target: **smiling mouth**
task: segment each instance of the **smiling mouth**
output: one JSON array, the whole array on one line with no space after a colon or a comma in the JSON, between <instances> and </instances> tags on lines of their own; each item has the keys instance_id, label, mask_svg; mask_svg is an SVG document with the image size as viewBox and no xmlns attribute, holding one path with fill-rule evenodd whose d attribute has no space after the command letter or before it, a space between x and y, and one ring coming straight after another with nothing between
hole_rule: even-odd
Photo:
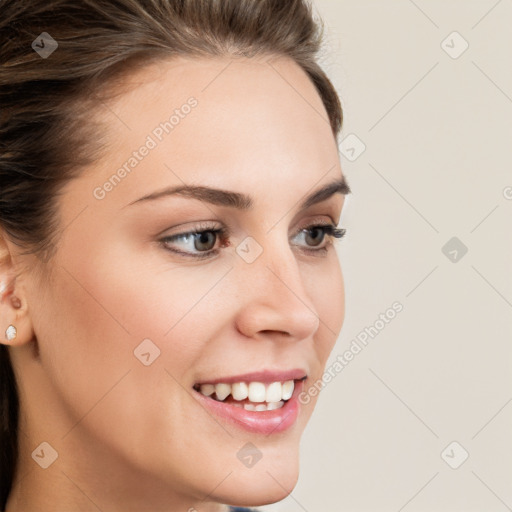
<instances>
[{"instance_id":1,"label":"smiling mouth","mask_svg":"<svg viewBox=\"0 0 512 512\"><path fill-rule=\"evenodd\" d=\"M232 383L206 383L194 385L194 389L204 396L216 401L228 404L235 407L244 409L248 411L255 411L259 412L275 410L283 407L288 400L292 397L296 383L305 380L306 376L299 379L270 382L266 383L258 381L244 381Z\"/></svg>"}]
</instances>

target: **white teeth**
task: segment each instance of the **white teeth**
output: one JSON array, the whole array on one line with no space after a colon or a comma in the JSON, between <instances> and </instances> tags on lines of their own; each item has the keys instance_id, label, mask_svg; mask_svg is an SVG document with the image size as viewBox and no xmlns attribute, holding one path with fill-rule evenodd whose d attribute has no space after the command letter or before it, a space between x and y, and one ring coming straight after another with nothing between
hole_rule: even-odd
<instances>
[{"instance_id":1,"label":"white teeth","mask_svg":"<svg viewBox=\"0 0 512 512\"><path fill-rule=\"evenodd\" d=\"M288 381L284 382L282 386L282 400L286 400L290 399L293 393L294 389L294 383L293 379Z\"/></svg>"},{"instance_id":2,"label":"white teeth","mask_svg":"<svg viewBox=\"0 0 512 512\"><path fill-rule=\"evenodd\" d=\"M231 391L231 385L223 383L220 383L215 385L215 392L218 400L222 401L230 395Z\"/></svg>"},{"instance_id":3,"label":"white teeth","mask_svg":"<svg viewBox=\"0 0 512 512\"><path fill-rule=\"evenodd\" d=\"M251 402L264 402L266 398L266 387L264 383L258 382L251 382L248 387L248 397Z\"/></svg>"},{"instance_id":4,"label":"white teeth","mask_svg":"<svg viewBox=\"0 0 512 512\"><path fill-rule=\"evenodd\" d=\"M266 404L260 404L256 405L249 403L244 404L243 406L245 410L252 411L257 411L259 412L269 410L273 410L278 409L284 406L284 401L279 401L277 402L273 402Z\"/></svg>"},{"instance_id":5,"label":"white teeth","mask_svg":"<svg viewBox=\"0 0 512 512\"><path fill-rule=\"evenodd\" d=\"M284 402L282 401L277 401L279 402L274 402L268 403L267 408L267 410L273 410L281 408L284 404Z\"/></svg>"},{"instance_id":6,"label":"white teeth","mask_svg":"<svg viewBox=\"0 0 512 512\"><path fill-rule=\"evenodd\" d=\"M200 386L200 390L203 395L208 396L212 395L215 391L215 386L211 384L204 384Z\"/></svg>"},{"instance_id":7,"label":"white teeth","mask_svg":"<svg viewBox=\"0 0 512 512\"><path fill-rule=\"evenodd\" d=\"M248 396L248 387L246 383L242 382L238 383L236 383L232 385L232 390L231 392L234 399L235 400L240 401L246 399Z\"/></svg>"},{"instance_id":8,"label":"white teeth","mask_svg":"<svg viewBox=\"0 0 512 512\"><path fill-rule=\"evenodd\" d=\"M282 386L280 382L274 382L267 386L266 391L266 396L265 400L267 403L270 402L277 402L281 400L282 394Z\"/></svg>"},{"instance_id":9,"label":"white teeth","mask_svg":"<svg viewBox=\"0 0 512 512\"><path fill-rule=\"evenodd\" d=\"M266 405L273 404L278 404L288 400L292 397L294 390L294 380L290 380L283 382L274 382L267 384L260 382L241 382L230 384L224 383L210 384L206 383L199 386L199 391L205 396L211 396L214 394L217 401L224 401L231 394L233 399L231 403L235 404L235 401L241 402L247 399L254 404L266 403ZM279 407L272 406L269 410ZM242 406L251 404L239 404Z\"/></svg>"}]
</instances>

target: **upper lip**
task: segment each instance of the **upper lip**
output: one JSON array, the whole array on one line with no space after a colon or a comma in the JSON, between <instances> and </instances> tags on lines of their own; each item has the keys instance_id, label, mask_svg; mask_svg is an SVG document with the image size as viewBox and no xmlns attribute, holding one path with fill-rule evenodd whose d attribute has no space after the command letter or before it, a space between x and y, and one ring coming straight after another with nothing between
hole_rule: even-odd
<instances>
[{"instance_id":1,"label":"upper lip","mask_svg":"<svg viewBox=\"0 0 512 512\"><path fill-rule=\"evenodd\" d=\"M202 379L194 385L224 383L231 384L241 382L260 382L264 383L281 382L292 380L299 380L307 377L307 372L299 368L286 370L265 370L253 372L210 379Z\"/></svg>"}]
</instances>

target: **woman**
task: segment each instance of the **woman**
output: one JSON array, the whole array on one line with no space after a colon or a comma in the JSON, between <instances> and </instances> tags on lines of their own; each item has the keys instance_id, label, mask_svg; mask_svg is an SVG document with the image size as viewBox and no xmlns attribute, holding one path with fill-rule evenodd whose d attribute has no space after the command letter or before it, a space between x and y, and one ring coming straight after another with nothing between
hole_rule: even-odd
<instances>
[{"instance_id":1,"label":"woman","mask_svg":"<svg viewBox=\"0 0 512 512\"><path fill-rule=\"evenodd\" d=\"M224 511L276 502L291 492L298 478L299 440L317 399L299 400L320 377L344 319L343 279L333 242L345 233L337 227L348 186L340 170L336 140L343 117L336 91L315 61L321 39L308 5L300 0L74 0L4 0L0 5L0 184L1 491L2 509L8 512L95 510Z\"/></svg>"}]
</instances>

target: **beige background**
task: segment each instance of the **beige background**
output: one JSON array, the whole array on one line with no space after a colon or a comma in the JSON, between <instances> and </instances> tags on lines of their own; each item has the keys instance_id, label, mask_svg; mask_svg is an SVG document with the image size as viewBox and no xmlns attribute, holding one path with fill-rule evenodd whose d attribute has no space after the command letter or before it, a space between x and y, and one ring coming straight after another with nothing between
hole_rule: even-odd
<instances>
[{"instance_id":1,"label":"beige background","mask_svg":"<svg viewBox=\"0 0 512 512\"><path fill-rule=\"evenodd\" d=\"M348 235L338 248L346 282L346 321L330 361L343 353L359 333L371 325L397 300L404 308L323 390L315 414L303 438L301 478L292 495L279 504L262 508L270 512L391 511L512 511L512 347L512 169L512 1L506 0L316 0L315 7L328 25L325 65L341 96L345 114L342 138L355 134L341 144L342 167L354 192L342 219ZM454 236L469 249L464 256L458 246L441 249ZM470 456L456 469L449 467L459 465L466 451Z\"/></svg>"}]
</instances>

